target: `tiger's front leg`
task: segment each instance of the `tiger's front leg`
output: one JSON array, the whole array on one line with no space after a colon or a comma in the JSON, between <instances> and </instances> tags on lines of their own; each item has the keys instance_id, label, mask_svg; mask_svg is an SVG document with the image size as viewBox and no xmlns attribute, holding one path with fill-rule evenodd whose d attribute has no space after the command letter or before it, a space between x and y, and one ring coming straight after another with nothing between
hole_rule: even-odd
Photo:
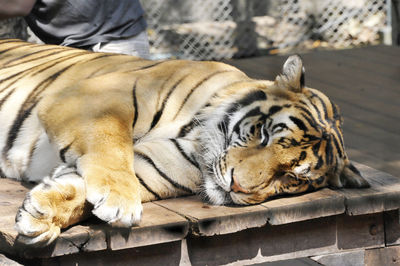
<instances>
[{"instance_id":1,"label":"tiger's front leg","mask_svg":"<svg viewBox=\"0 0 400 266\"><path fill-rule=\"evenodd\" d=\"M86 200L93 205L93 213L99 218L115 226L128 227L138 223L141 219L142 207L140 193L140 184L133 169L134 159L132 132L132 126L134 115L134 108L131 98L131 93L132 84L124 85L120 80L126 80L119 77L111 78L104 80L93 80L84 82L78 87L64 90L47 96L41 103L39 107L39 117L51 140L56 144L60 151L60 158L70 165L76 165L77 170L84 180L86 191Z\"/></svg>"},{"instance_id":2,"label":"tiger's front leg","mask_svg":"<svg viewBox=\"0 0 400 266\"><path fill-rule=\"evenodd\" d=\"M129 227L139 223L142 215L142 207L140 193L140 187L139 182L134 173L132 165L133 161L126 158L126 160L117 160L118 155L93 153L85 155L78 161L78 168L84 178L86 186L86 200L93 204L93 208L92 212L99 218L114 226ZM113 150L117 153L121 152L117 150ZM134 148L130 147L131 151Z\"/></svg>"}]
</instances>

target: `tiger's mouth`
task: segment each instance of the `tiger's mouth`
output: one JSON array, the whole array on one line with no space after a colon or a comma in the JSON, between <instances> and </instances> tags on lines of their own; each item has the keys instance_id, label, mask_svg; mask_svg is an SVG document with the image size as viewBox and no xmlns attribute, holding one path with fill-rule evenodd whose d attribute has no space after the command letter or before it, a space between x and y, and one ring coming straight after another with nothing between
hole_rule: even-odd
<instances>
[{"instance_id":1,"label":"tiger's mouth","mask_svg":"<svg viewBox=\"0 0 400 266\"><path fill-rule=\"evenodd\" d=\"M213 164L212 171L209 176L205 177L204 188L205 195L204 199L208 202L218 205L249 205L247 198L251 196L251 192L245 188L241 187L238 181L235 177L233 167L224 172L220 166L220 164L217 159Z\"/></svg>"}]
</instances>

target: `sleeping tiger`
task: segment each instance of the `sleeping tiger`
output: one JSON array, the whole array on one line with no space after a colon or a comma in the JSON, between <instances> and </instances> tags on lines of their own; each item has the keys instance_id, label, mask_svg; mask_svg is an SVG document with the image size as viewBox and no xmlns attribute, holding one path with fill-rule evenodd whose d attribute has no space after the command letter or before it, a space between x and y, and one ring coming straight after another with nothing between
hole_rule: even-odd
<instances>
[{"instance_id":1,"label":"sleeping tiger","mask_svg":"<svg viewBox=\"0 0 400 266\"><path fill-rule=\"evenodd\" d=\"M0 45L0 168L2 177L39 182L28 194L16 216L16 225L20 241L29 244L42 245L51 243L60 234L60 230L78 222L93 214L112 225L127 227L137 224L141 220L143 202L197 193L212 204L231 204L246 205L260 203L275 195L302 193L324 187L367 187L368 183L350 162L344 149L340 115L337 107L322 92L304 86L303 64L299 56L290 56L284 64L282 73L273 81L251 79L234 67L218 62L199 62L179 60L151 61L125 55L98 53L51 45L38 45L15 40L1 40Z\"/></svg>"}]
</instances>

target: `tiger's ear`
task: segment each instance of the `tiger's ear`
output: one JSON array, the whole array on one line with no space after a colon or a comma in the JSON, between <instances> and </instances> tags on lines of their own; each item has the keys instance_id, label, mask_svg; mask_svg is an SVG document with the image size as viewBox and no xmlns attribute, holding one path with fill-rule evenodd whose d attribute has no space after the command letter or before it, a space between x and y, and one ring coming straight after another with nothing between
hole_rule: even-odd
<instances>
[{"instance_id":1,"label":"tiger's ear","mask_svg":"<svg viewBox=\"0 0 400 266\"><path fill-rule=\"evenodd\" d=\"M282 73L276 77L275 83L282 89L288 89L292 91L297 93L301 92L304 87L304 69L302 61L299 55L291 55L286 61L283 66Z\"/></svg>"},{"instance_id":2,"label":"tiger's ear","mask_svg":"<svg viewBox=\"0 0 400 266\"><path fill-rule=\"evenodd\" d=\"M362 177L360 172L359 171L354 165L349 162L344 167L341 174L338 177L335 181L331 179L330 185L337 188L345 187L346 188L369 188L370 184Z\"/></svg>"}]
</instances>

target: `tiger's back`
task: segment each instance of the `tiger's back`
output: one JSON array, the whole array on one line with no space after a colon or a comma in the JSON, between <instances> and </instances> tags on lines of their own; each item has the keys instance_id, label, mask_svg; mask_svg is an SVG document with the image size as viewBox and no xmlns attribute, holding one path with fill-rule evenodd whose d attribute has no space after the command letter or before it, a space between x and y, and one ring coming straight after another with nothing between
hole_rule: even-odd
<instances>
[{"instance_id":1,"label":"tiger's back","mask_svg":"<svg viewBox=\"0 0 400 266\"><path fill-rule=\"evenodd\" d=\"M64 146L54 146L43 126L38 119L38 107L49 102L56 108L59 116L67 115L72 118L61 119L57 117L52 120L56 127L65 127L62 121L69 120L68 126L72 129L80 126L72 124L84 113L96 113L96 106L109 105L109 110L124 104L127 108L136 105L132 110L133 126L132 138L136 140L135 147L137 176L143 176L141 182L148 189L142 189L149 200L196 192L199 186L201 173L195 157L195 134L188 135L196 122L193 118L197 111L206 104L211 96L224 86L247 78L243 73L230 66L215 62L165 61L150 61L123 55L97 53L51 45L37 45L14 40L1 42L0 77L5 77L0 80L0 121L3 129L0 134L2 157L0 164L4 176L38 182L63 161L71 163L76 157L69 160L65 149L71 140L66 139ZM77 102L84 110L71 110L68 102ZM89 90L82 91L80 84L92 84ZM191 180L186 184L180 184L171 180ZM162 165L173 165L177 165L164 170ZM154 152L154 146L162 147L158 152ZM161 166L154 171L154 164ZM188 162L187 167L181 160ZM162 176L169 176L168 181Z\"/></svg>"}]
</instances>

